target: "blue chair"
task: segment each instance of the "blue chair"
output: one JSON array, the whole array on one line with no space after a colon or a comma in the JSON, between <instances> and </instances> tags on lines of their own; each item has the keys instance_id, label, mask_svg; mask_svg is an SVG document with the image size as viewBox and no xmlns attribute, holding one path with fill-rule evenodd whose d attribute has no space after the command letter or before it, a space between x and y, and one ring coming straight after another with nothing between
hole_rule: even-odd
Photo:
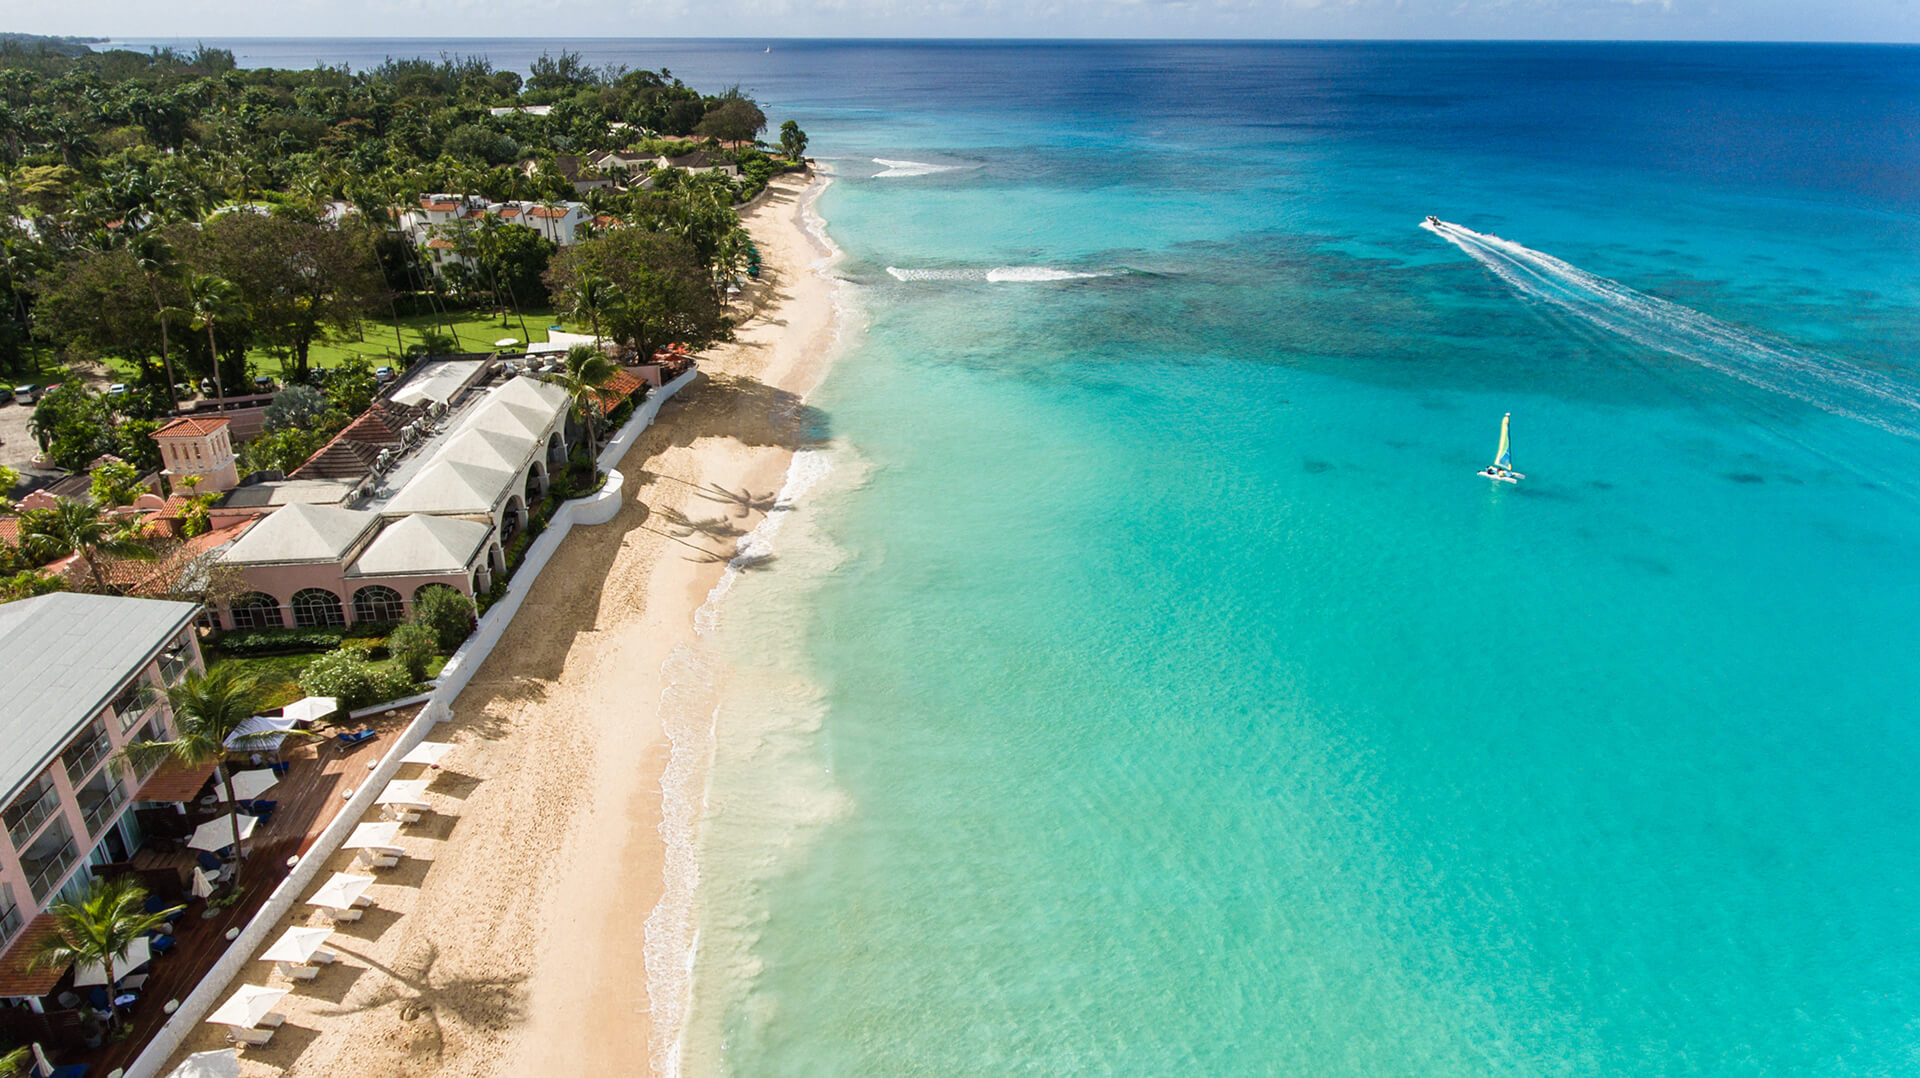
<instances>
[{"instance_id":1,"label":"blue chair","mask_svg":"<svg viewBox=\"0 0 1920 1078\"><path fill-rule=\"evenodd\" d=\"M169 908L174 904L158 896L150 895L143 904L144 912L149 913L157 913Z\"/></svg>"},{"instance_id":2,"label":"blue chair","mask_svg":"<svg viewBox=\"0 0 1920 1078\"><path fill-rule=\"evenodd\" d=\"M361 744L376 737L375 731L368 729L363 729L355 732L336 735L336 739L345 745L352 746Z\"/></svg>"},{"instance_id":3,"label":"blue chair","mask_svg":"<svg viewBox=\"0 0 1920 1078\"><path fill-rule=\"evenodd\" d=\"M165 955L173 949L176 944L174 937L164 935L153 937L150 941L150 951L156 955Z\"/></svg>"},{"instance_id":4,"label":"blue chair","mask_svg":"<svg viewBox=\"0 0 1920 1078\"><path fill-rule=\"evenodd\" d=\"M284 761L271 764L269 770L277 776L283 777L290 771L291 767L290 762Z\"/></svg>"},{"instance_id":5,"label":"blue chair","mask_svg":"<svg viewBox=\"0 0 1920 1078\"><path fill-rule=\"evenodd\" d=\"M83 1078L90 1070L90 1064L70 1064L55 1068L43 1078Z\"/></svg>"},{"instance_id":6,"label":"blue chair","mask_svg":"<svg viewBox=\"0 0 1920 1078\"><path fill-rule=\"evenodd\" d=\"M106 1010L110 1001L105 987L94 987L89 992L87 998L89 1003L97 1010Z\"/></svg>"}]
</instances>

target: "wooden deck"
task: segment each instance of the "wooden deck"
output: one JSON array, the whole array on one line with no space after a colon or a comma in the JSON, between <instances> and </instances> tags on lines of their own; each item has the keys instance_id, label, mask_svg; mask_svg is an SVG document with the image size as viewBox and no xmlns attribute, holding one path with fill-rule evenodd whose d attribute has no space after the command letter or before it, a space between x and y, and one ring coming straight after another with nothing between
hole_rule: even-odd
<instances>
[{"instance_id":1,"label":"wooden deck","mask_svg":"<svg viewBox=\"0 0 1920 1078\"><path fill-rule=\"evenodd\" d=\"M168 1000L184 1000L228 946L227 931L245 926L288 873L288 858L305 854L346 803L343 790L358 789L376 763L418 711L417 705L375 717L364 724L381 735L349 749L335 740L288 742L281 757L292 764L288 774L263 797L278 804L270 821L251 836L247 858L234 883L246 889L241 900L223 909L209 910L202 900L182 897L187 907L175 921L176 949L152 962L140 999L122 1013L133 1034L119 1044L55 1059L55 1063L91 1063L97 1075L128 1066L167 1019L164 1006ZM194 860L191 852L163 852L135 861L141 869L169 865L179 868L183 890ZM215 809L192 806L195 823L218 815ZM224 886L213 897L228 893Z\"/></svg>"}]
</instances>

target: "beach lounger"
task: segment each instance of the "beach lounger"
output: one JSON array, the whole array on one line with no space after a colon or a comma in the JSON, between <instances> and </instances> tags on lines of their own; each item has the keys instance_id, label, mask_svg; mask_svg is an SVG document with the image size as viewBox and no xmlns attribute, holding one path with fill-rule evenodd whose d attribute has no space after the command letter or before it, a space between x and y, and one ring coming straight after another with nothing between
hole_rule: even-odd
<instances>
[{"instance_id":1,"label":"beach lounger","mask_svg":"<svg viewBox=\"0 0 1920 1078\"><path fill-rule=\"evenodd\" d=\"M275 1029L270 1027L249 1029L235 1028L230 1028L228 1039L231 1043L242 1046L264 1046L270 1043Z\"/></svg>"},{"instance_id":2,"label":"beach lounger","mask_svg":"<svg viewBox=\"0 0 1920 1078\"><path fill-rule=\"evenodd\" d=\"M363 863L374 868L384 868L397 866L405 851L395 848L365 848L358 851L357 858Z\"/></svg>"},{"instance_id":3,"label":"beach lounger","mask_svg":"<svg viewBox=\"0 0 1920 1078\"><path fill-rule=\"evenodd\" d=\"M325 912L334 920L338 922L348 922L361 920L363 915L361 908L341 909L328 908Z\"/></svg>"},{"instance_id":4,"label":"beach lounger","mask_svg":"<svg viewBox=\"0 0 1920 1078\"><path fill-rule=\"evenodd\" d=\"M345 745L352 746L361 744L376 737L375 731L368 729L363 729L358 731L336 735L336 739Z\"/></svg>"}]
</instances>

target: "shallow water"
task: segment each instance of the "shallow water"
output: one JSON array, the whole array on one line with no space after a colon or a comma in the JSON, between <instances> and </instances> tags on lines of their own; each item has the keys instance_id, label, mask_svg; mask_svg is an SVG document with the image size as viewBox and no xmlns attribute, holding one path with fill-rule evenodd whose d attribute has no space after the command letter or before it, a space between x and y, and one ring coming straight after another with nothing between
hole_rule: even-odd
<instances>
[{"instance_id":1,"label":"shallow water","mask_svg":"<svg viewBox=\"0 0 1920 1078\"><path fill-rule=\"evenodd\" d=\"M1843 1075L1906 1072L1920 1042L1920 843L1914 838L1917 446L1920 52L1898 48L1562 45L1118 45L787 43L768 55L738 44L596 42L588 59L668 66L695 84L739 81L806 128L840 177L823 202L863 328L813 403L827 474L785 515L772 557L737 580L713 630L718 736L700 843L699 943L684 1070L738 1074ZM1480 480L1505 412L1513 413L1518 488ZM1419 226L1428 213L1461 230L1452 240Z\"/></svg>"}]
</instances>

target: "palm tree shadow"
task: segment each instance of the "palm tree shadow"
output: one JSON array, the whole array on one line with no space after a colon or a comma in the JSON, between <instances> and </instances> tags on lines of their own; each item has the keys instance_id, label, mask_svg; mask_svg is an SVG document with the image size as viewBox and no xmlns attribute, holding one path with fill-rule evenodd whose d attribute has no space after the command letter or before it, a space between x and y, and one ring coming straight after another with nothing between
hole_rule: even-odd
<instances>
[{"instance_id":1,"label":"palm tree shadow","mask_svg":"<svg viewBox=\"0 0 1920 1078\"><path fill-rule=\"evenodd\" d=\"M418 958L389 966L345 948L339 949L389 977L389 982L357 1004L343 1008L344 1013L375 1010L399 1002L402 1022L429 1019L435 1034L441 1034L440 1015L449 1015L468 1028L491 1031L502 1031L525 1019L527 995L524 977L450 977L440 981L433 972L440 955L438 946L429 941L421 946Z\"/></svg>"}]
</instances>

